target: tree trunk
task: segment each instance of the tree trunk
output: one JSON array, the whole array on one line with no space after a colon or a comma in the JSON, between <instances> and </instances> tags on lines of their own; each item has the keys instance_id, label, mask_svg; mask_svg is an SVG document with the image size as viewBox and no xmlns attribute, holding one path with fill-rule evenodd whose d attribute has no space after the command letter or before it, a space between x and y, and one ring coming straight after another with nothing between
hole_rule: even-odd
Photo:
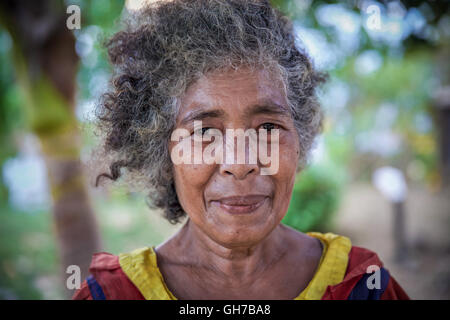
<instances>
[{"instance_id":1,"label":"tree trunk","mask_svg":"<svg viewBox=\"0 0 450 320\"><path fill-rule=\"evenodd\" d=\"M17 77L27 103L24 108L30 130L39 138L46 164L53 203L52 207L55 231L58 243L62 269L63 283L67 296L71 296L74 290L66 289L66 270L68 265L78 265L81 270L81 281L86 277L92 254L100 250L100 240L96 221L86 189L80 157L80 133L74 112L78 58L75 51L75 40L73 34L66 26L67 16L63 1L52 1L2 0L0 7L0 21L10 34L13 41L13 59Z\"/></svg>"}]
</instances>

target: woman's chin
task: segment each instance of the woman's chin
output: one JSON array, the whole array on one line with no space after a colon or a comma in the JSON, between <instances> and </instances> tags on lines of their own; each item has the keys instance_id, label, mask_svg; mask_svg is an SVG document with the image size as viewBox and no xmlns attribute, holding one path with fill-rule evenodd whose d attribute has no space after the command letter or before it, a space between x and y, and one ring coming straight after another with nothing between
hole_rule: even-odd
<instances>
[{"instance_id":1,"label":"woman's chin","mask_svg":"<svg viewBox=\"0 0 450 320\"><path fill-rule=\"evenodd\" d=\"M214 241L227 248L233 248L245 246L251 246L260 242L278 225L277 220L272 221L266 218L264 219L256 219L252 220L247 218L240 221L235 217L235 221L224 224L220 223L213 226L207 227L209 235Z\"/></svg>"},{"instance_id":2,"label":"woman's chin","mask_svg":"<svg viewBox=\"0 0 450 320\"><path fill-rule=\"evenodd\" d=\"M234 235L230 237L229 236L221 235L214 239L216 243L220 244L223 247L229 249L234 249L242 247L243 248L248 248L260 243L263 237L260 235L251 235L248 234L244 235Z\"/></svg>"}]
</instances>

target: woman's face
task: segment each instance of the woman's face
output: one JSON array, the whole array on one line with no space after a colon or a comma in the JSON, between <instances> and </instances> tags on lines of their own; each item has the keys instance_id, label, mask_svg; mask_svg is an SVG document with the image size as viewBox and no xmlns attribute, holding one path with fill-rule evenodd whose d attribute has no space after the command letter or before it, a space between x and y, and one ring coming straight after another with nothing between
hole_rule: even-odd
<instances>
[{"instance_id":1,"label":"woman's face","mask_svg":"<svg viewBox=\"0 0 450 320\"><path fill-rule=\"evenodd\" d=\"M193 223L211 239L228 248L255 244L268 235L280 222L288 208L299 158L299 138L288 109L287 98L280 81L272 78L264 71L251 71L245 67L238 70L212 73L199 79L191 86L180 100L180 110L177 118L176 129L187 129L192 136L184 138L189 140L170 141L169 152L181 142L194 146L193 137L207 132L208 128L214 128L222 132L225 142L228 129L254 129L279 130L278 151L271 154L270 143L276 143L275 139L271 140L271 133L267 132L268 152L272 161L278 157L278 171L268 175L261 175L261 169L270 166L267 162L249 161L249 140L245 145L245 163L205 163L193 164L186 163L174 164L173 169L176 189L179 201ZM201 120L203 130L197 130L194 134L194 120ZM203 151L211 142L203 141L200 145ZM224 143L223 148L226 155L226 147ZM236 139L235 152L238 147Z\"/></svg>"}]
</instances>

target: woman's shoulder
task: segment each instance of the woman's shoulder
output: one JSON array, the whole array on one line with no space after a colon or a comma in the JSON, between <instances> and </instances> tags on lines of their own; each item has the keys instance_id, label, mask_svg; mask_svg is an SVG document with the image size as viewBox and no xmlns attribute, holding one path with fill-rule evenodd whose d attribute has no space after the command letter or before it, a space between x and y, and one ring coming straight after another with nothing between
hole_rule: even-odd
<instances>
[{"instance_id":1,"label":"woman's shoulder","mask_svg":"<svg viewBox=\"0 0 450 320\"><path fill-rule=\"evenodd\" d=\"M291 247L291 252L295 252L299 251L299 248L306 248L307 255L310 256L319 257L321 265L326 264L333 263L334 267L338 266L345 271L347 265L349 254L352 248L352 244L349 238L344 236L329 232L328 233L314 232L307 232L303 233L288 226L284 226L289 236Z\"/></svg>"},{"instance_id":2,"label":"woman's shoulder","mask_svg":"<svg viewBox=\"0 0 450 320\"><path fill-rule=\"evenodd\" d=\"M145 249L138 249L129 253L116 255L106 252L99 252L93 254L89 270L89 276L83 282L80 288L75 293L72 299L77 300L94 300L117 299L128 300L126 299L137 300L144 299L141 293L125 272L123 268L122 257L136 256L140 253L145 252ZM147 248L148 252L151 250Z\"/></svg>"},{"instance_id":3,"label":"woman's shoulder","mask_svg":"<svg viewBox=\"0 0 450 320\"><path fill-rule=\"evenodd\" d=\"M376 252L366 248L358 246L354 246L349 238L345 236L332 233L306 232L306 235L320 240L324 247L321 263L317 277L320 281L316 281L320 284L323 283L322 289L323 291L322 299L348 299L352 300L385 299L409 299L408 296L386 268Z\"/></svg>"},{"instance_id":4,"label":"woman's shoulder","mask_svg":"<svg viewBox=\"0 0 450 320\"><path fill-rule=\"evenodd\" d=\"M325 240L329 246L328 250L334 246L334 250L340 250L339 258L343 261L344 254L347 252L345 265L346 265L341 281L333 285L327 287L322 299L355 300L407 300L410 298L385 266L376 252L363 247L352 245L350 239L347 237L334 234L328 234L312 233L311 235ZM344 269L340 268L341 272Z\"/></svg>"},{"instance_id":5,"label":"woman's shoulder","mask_svg":"<svg viewBox=\"0 0 450 320\"><path fill-rule=\"evenodd\" d=\"M409 297L402 287L398 284L396 280L383 263L376 252L359 246L352 246L348 256L348 262L344 278L341 282L333 286L328 287L322 298L324 300L409 300Z\"/></svg>"},{"instance_id":6,"label":"woman's shoulder","mask_svg":"<svg viewBox=\"0 0 450 320\"><path fill-rule=\"evenodd\" d=\"M345 276L359 274L363 271L365 272L368 266L372 266L383 267L383 264L377 253L369 249L362 247L353 245L353 244L350 238L345 236L329 232L328 233L312 232L307 232L306 235L320 240L323 246L323 253L324 257L331 256L333 261L340 260L345 267Z\"/></svg>"}]
</instances>

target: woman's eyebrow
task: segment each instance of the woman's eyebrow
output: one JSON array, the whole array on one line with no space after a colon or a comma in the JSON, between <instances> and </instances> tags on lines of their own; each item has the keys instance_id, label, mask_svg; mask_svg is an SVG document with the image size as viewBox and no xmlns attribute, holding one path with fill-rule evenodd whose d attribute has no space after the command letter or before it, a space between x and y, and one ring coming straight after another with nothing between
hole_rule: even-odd
<instances>
[{"instance_id":1,"label":"woman's eyebrow","mask_svg":"<svg viewBox=\"0 0 450 320\"><path fill-rule=\"evenodd\" d=\"M208 118L218 118L223 117L225 113L221 110L196 110L198 111L193 111L187 115L184 119L180 121L180 124L185 125L195 120L202 120Z\"/></svg>"},{"instance_id":2,"label":"woman's eyebrow","mask_svg":"<svg viewBox=\"0 0 450 320\"><path fill-rule=\"evenodd\" d=\"M272 102L263 102L265 103L256 104L247 109L245 113L247 117L248 116L249 116L257 114L275 114L279 115L288 116L289 115L288 110L287 108L276 103Z\"/></svg>"},{"instance_id":3,"label":"woman's eyebrow","mask_svg":"<svg viewBox=\"0 0 450 320\"><path fill-rule=\"evenodd\" d=\"M248 108L245 112L245 116L251 116L257 114L275 114L284 116L288 116L288 109L285 107L271 101L266 101L262 103L255 104ZM180 122L181 125L185 125L192 122L196 120L203 120L207 118L220 118L225 116L225 111L218 109L216 110L195 110L191 112L183 119Z\"/></svg>"}]
</instances>

